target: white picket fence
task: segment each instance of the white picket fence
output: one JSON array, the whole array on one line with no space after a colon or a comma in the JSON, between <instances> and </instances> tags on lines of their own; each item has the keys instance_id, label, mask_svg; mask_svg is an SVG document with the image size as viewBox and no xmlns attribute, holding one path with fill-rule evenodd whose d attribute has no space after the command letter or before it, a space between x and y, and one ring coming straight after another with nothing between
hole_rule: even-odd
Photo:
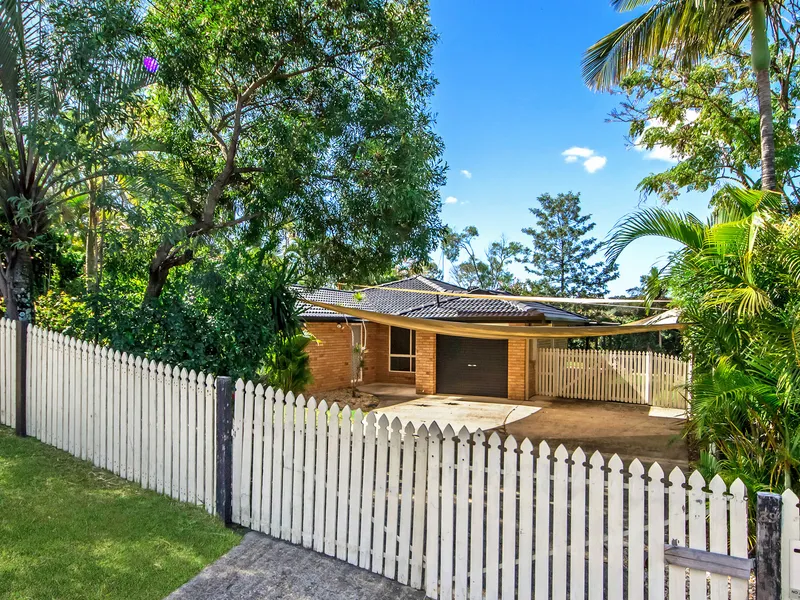
<instances>
[{"instance_id":1,"label":"white picket fence","mask_svg":"<svg viewBox=\"0 0 800 600\"><path fill-rule=\"evenodd\" d=\"M689 376L689 363L677 357L649 352L616 351L542 348L538 350L537 371L537 393L546 396L622 402L682 409L686 408L686 386Z\"/></svg>"},{"instance_id":2,"label":"white picket fence","mask_svg":"<svg viewBox=\"0 0 800 600\"><path fill-rule=\"evenodd\" d=\"M728 489L718 476L707 485L698 471L688 478L676 467L666 480L660 465L654 464L647 471L637 459L626 467L616 454L608 462L597 452L588 459L580 448L570 456L562 445L552 453L544 442L535 456L533 443L476 432L419 428L356 411L263 388L240 380L236 385L233 437L233 521L421 589L432 599L617 599L644 600L688 598L747 599L747 581L693 570L683 568L665 565L665 543L744 557L748 556L746 487L738 480Z\"/></svg>"},{"instance_id":3,"label":"white picket fence","mask_svg":"<svg viewBox=\"0 0 800 600\"><path fill-rule=\"evenodd\" d=\"M28 327L27 430L29 435L145 487L180 500L204 506L211 513L215 508L215 380L213 376L154 362L34 327ZM15 353L7 350L13 341L14 323L0 318L0 359L3 368L0 374L0 414L3 424L14 426L14 409L8 406L15 384L8 365Z\"/></svg>"},{"instance_id":4,"label":"white picket fence","mask_svg":"<svg viewBox=\"0 0 800 600\"><path fill-rule=\"evenodd\" d=\"M17 369L16 356L17 332L16 322L0 317L0 424L14 427L16 422L16 399L15 395L16 385L16 373Z\"/></svg>"}]
</instances>

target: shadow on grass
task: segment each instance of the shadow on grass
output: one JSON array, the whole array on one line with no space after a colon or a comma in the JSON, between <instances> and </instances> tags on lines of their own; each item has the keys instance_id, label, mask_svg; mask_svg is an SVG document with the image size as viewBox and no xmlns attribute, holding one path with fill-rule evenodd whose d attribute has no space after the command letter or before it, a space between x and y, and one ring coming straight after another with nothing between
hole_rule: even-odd
<instances>
[{"instance_id":1,"label":"shadow on grass","mask_svg":"<svg viewBox=\"0 0 800 600\"><path fill-rule=\"evenodd\" d=\"M151 599L162 598L184 583L239 542L240 536L226 528L201 508L178 502L139 487L63 452L32 439L19 439L8 429L0 427L0 598L98 598Z\"/></svg>"}]
</instances>

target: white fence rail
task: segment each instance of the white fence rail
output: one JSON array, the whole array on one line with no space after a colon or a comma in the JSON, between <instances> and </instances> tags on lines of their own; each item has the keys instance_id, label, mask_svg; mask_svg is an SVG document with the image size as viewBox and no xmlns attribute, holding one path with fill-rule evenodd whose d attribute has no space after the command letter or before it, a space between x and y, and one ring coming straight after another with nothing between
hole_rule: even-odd
<instances>
[{"instance_id":1,"label":"white fence rail","mask_svg":"<svg viewBox=\"0 0 800 600\"><path fill-rule=\"evenodd\" d=\"M747 599L747 581L690 569L666 565L665 543L742 557L747 557L747 505L745 487L739 479L728 489L718 476L707 485L698 471L687 479L677 467L667 477L656 463L647 470L637 459L626 467L617 455L607 461L597 452L588 459L579 448L570 456L562 445L552 452L545 442L535 451L533 443L476 432L419 428L356 411L279 392L239 381L236 386L233 437L233 521L340 559L422 590L432 599L614 599L626 597L633 600L724 598Z\"/></svg>"},{"instance_id":2,"label":"white fence rail","mask_svg":"<svg viewBox=\"0 0 800 600\"><path fill-rule=\"evenodd\" d=\"M564 349L539 349L537 364L537 393L548 396L624 402L672 408L686 409L685 387L689 377L689 363L679 358L662 354L647 352Z\"/></svg>"},{"instance_id":3,"label":"white fence rail","mask_svg":"<svg viewBox=\"0 0 800 600\"><path fill-rule=\"evenodd\" d=\"M154 362L34 327L28 327L27 430L29 435L145 487L186 502L202 505L211 513L215 507L215 379L209 375ZM0 375L0 405L8 412L7 401L14 393L8 393L9 378L7 345L10 338L9 321L0 318L0 349L3 371ZM3 424L14 425L3 418Z\"/></svg>"}]
</instances>

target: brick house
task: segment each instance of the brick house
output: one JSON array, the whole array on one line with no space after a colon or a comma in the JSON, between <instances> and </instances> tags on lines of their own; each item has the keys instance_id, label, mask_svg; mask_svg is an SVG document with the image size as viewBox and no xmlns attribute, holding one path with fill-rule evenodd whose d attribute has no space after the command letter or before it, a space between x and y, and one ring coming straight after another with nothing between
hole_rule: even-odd
<instances>
[{"instance_id":1,"label":"brick house","mask_svg":"<svg viewBox=\"0 0 800 600\"><path fill-rule=\"evenodd\" d=\"M566 346L566 339L534 339L492 340L449 336L391 326L353 318L308 304L302 304L305 327L319 342L308 347L314 381L308 392L317 393L350 386L353 375L362 383L388 383L414 385L418 394L473 395L525 400L533 394L534 360L537 347ZM470 290L431 278L417 276L358 292L333 289L301 290L301 296L316 301L392 315L439 320L501 324L579 326L588 324L588 320L580 315L539 302L523 302L504 300L502 292L497 292L497 299L450 297L397 291L403 289L437 292L470 293ZM356 352L359 346L366 349L360 368ZM482 290L471 290L482 294L493 293Z\"/></svg>"}]
</instances>

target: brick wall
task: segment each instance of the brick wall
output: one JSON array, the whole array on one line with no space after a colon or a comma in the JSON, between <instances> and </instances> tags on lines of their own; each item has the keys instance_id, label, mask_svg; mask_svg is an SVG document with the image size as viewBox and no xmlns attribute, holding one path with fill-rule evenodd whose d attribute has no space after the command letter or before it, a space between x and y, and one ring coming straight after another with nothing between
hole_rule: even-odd
<instances>
[{"instance_id":1,"label":"brick wall","mask_svg":"<svg viewBox=\"0 0 800 600\"><path fill-rule=\"evenodd\" d=\"M526 383L527 339L510 339L508 342L508 398L512 400L526 400Z\"/></svg>"},{"instance_id":2,"label":"brick wall","mask_svg":"<svg viewBox=\"0 0 800 600\"><path fill-rule=\"evenodd\" d=\"M432 394L436 393L436 334L427 332L418 331L416 341L417 368L416 377L416 392L419 394Z\"/></svg>"},{"instance_id":3,"label":"brick wall","mask_svg":"<svg viewBox=\"0 0 800 600\"><path fill-rule=\"evenodd\" d=\"M342 324L341 329L337 327L337 323L319 322L310 322L306 324L306 329L318 339L319 343L311 342L307 347L314 380L308 389L309 395L350 386L351 362L352 358L351 345L351 331L347 325Z\"/></svg>"}]
</instances>

